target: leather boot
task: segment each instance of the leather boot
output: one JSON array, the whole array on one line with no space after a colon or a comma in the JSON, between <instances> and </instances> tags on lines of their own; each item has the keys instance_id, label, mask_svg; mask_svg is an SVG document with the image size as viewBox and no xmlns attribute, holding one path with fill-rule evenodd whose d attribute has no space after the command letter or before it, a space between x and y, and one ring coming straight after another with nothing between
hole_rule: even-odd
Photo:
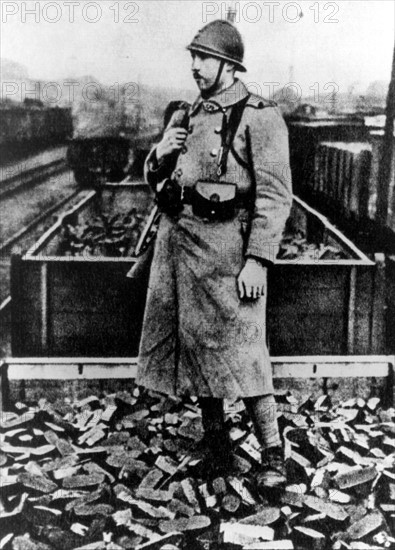
<instances>
[{"instance_id":1,"label":"leather boot","mask_svg":"<svg viewBox=\"0 0 395 550\"><path fill-rule=\"evenodd\" d=\"M286 476L286 470L284 460L284 456L282 447L271 447L262 451L262 463L257 474L256 478L258 489L262 491L266 488L280 488L285 486L287 481Z\"/></svg>"},{"instance_id":2,"label":"leather boot","mask_svg":"<svg viewBox=\"0 0 395 550\"><path fill-rule=\"evenodd\" d=\"M205 435L201 443L205 448L204 475L208 475L209 477L229 474L232 468L231 443L225 422L225 418L223 408L223 400L215 398L200 398L199 402L202 410L202 421Z\"/></svg>"},{"instance_id":3,"label":"leather boot","mask_svg":"<svg viewBox=\"0 0 395 550\"><path fill-rule=\"evenodd\" d=\"M203 459L198 465L196 473L208 479L229 475L231 474L233 464L231 450L231 443L226 431L213 430L215 431L206 431L202 440L197 445L194 450L193 454L195 458Z\"/></svg>"}]
</instances>

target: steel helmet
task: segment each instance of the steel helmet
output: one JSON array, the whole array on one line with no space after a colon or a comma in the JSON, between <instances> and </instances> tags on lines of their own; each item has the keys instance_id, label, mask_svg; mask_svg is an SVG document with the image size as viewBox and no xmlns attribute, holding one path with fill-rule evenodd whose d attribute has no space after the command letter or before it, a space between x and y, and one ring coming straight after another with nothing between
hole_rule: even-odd
<instances>
[{"instance_id":1,"label":"steel helmet","mask_svg":"<svg viewBox=\"0 0 395 550\"><path fill-rule=\"evenodd\" d=\"M234 63L238 71L247 72L243 64L244 52L244 44L240 32L229 22L225 20L216 20L209 23L200 29L192 41L187 47L187 50L199 52L228 61Z\"/></svg>"}]
</instances>

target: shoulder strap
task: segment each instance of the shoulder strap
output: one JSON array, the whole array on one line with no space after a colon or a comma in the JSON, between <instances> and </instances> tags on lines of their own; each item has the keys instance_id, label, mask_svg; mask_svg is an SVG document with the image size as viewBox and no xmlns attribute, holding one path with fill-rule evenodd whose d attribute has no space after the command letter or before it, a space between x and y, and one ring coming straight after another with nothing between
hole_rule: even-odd
<instances>
[{"instance_id":1,"label":"shoulder strap","mask_svg":"<svg viewBox=\"0 0 395 550\"><path fill-rule=\"evenodd\" d=\"M242 116L246 105L251 94L249 94L239 102L233 106L228 121L225 112L223 116L221 135L222 142L221 149L221 153L219 157L217 173L218 177L226 173L228 156L236 133L241 121Z\"/></svg>"},{"instance_id":2,"label":"shoulder strap","mask_svg":"<svg viewBox=\"0 0 395 550\"><path fill-rule=\"evenodd\" d=\"M256 198L257 185L253 161L251 138L250 128L247 124L246 131L246 145L248 164L251 181L251 186L252 186L250 194L249 203L250 201L249 207L249 211L252 216L253 208Z\"/></svg>"}]
</instances>

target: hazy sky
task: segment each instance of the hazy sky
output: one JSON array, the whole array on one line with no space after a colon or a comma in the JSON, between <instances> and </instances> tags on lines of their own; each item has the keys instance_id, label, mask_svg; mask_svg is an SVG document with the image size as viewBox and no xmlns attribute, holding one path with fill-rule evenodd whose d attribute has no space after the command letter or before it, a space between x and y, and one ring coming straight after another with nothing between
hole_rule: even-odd
<instances>
[{"instance_id":1,"label":"hazy sky","mask_svg":"<svg viewBox=\"0 0 395 550\"><path fill-rule=\"evenodd\" d=\"M87 1L2 1L1 56L21 63L27 67L31 78L48 80L90 74L105 83L142 81L149 84L173 87L195 88L190 72L190 58L185 46L204 22L220 17L229 2L202 2L193 0L167 1L139 0L133 2L109 0ZM321 93L326 82L334 81L342 93L353 83L362 90L373 80L389 80L394 42L394 1L358 0L276 2L242 0L237 2L241 17L238 27L245 39L247 74L242 76L247 83L256 82L263 92L269 92L268 82L278 82L283 85L289 81L290 65L294 65L294 78L299 84L305 95L311 94L309 87L319 83ZM29 13L35 6L36 15ZM299 6L304 16L299 18Z\"/></svg>"}]
</instances>

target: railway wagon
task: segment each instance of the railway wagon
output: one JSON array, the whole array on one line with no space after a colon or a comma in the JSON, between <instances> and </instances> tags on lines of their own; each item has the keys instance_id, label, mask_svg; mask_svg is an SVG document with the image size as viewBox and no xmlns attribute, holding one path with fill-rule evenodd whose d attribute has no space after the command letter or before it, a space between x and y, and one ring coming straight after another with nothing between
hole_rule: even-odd
<instances>
[{"instance_id":1,"label":"railway wagon","mask_svg":"<svg viewBox=\"0 0 395 550\"><path fill-rule=\"evenodd\" d=\"M334 119L322 120L294 120L288 117L286 120L289 132L290 148L290 160L295 192L298 196L304 197L308 195L310 189L313 184L316 172L315 156L320 143L323 142L361 142L368 141L369 135L368 129L364 125L363 121L359 120Z\"/></svg>"},{"instance_id":2,"label":"railway wagon","mask_svg":"<svg viewBox=\"0 0 395 550\"><path fill-rule=\"evenodd\" d=\"M125 278L127 273L136 260L132 257L79 256L71 257L61 255L63 218L48 230L30 251L23 256L13 255L11 277L12 317L12 352L14 357L85 357L133 357L137 355L148 281L144 279L134 280ZM325 247L335 247L342 252L342 259L331 260L319 255L314 258L278 259L269 271L267 325L261 327L266 334L271 354L278 356L359 354L383 353L384 324L384 305L382 301L384 280L382 267L368 258L323 217L295 196L293 210L290 222L321 250ZM65 218L82 223L102 213L127 212L132 206L149 210L152 204L152 197L146 184L107 185L96 191L86 192L80 202Z\"/></svg>"},{"instance_id":3,"label":"railway wagon","mask_svg":"<svg viewBox=\"0 0 395 550\"><path fill-rule=\"evenodd\" d=\"M353 223L362 221L374 216L375 202L377 195L377 190L371 180L372 149L369 143L363 142L324 142L319 142L315 157L315 171L314 178L311 183L310 192L314 202L320 205L320 211L323 211L336 221L340 216L345 221Z\"/></svg>"},{"instance_id":4,"label":"railway wagon","mask_svg":"<svg viewBox=\"0 0 395 550\"><path fill-rule=\"evenodd\" d=\"M0 149L13 148L19 145L27 145L33 142L36 146L38 142L52 144L65 141L72 133L72 124L71 109L67 108L29 108L19 107L5 108L0 108Z\"/></svg>"},{"instance_id":5,"label":"railway wagon","mask_svg":"<svg viewBox=\"0 0 395 550\"><path fill-rule=\"evenodd\" d=\"M367 138L351 142L346 140L338 141L334 139L319 141L312 150L310 158L305 157L304 165L310 168L303 174L298 168L293 173L296 188L307 202L329 217L334 223L340 227L365 251L371 252L380 251L393 255L395 251L395 219L394 210L395 164L391 166L389 181L384 184L378 176L383 144L383 131L369 131ZM395 156L395 135L392 142L393 156ZM299 162L303 165L302 149L299 153ZM315 169L310 173L312 162Z\"/></svg>"},{"instance_id":6,"label":"railway wagon","mask_svg":"<svg viewBox=\"0 0 395 550\"><path fill-rule=\"evenodd\" d=\"M310 201L337 223L360 224L367 224L377 221L377 210L380 191L378 170L382 143L382 136L372 135L369 142L320 142L317 148L315 156L315 174L309 190L309 197ZM387 225L394 230L395 226L389 210L387 220ZM390 189L394 187L395 166L392 166ZM383 246L375 244L376 249L383 249ZM395 152L395 138L393 144Z\"/></svg>"},{"instance_id":7,"label":"railway wagon","mask_svg":"<svg viewBox=\"0 0 395 550\"><path fill-rule=\"evenodd\" d=\"M128 139L122 137L118 137L104 136L106 137L74 138L68 141L67 161L74 174L75 179L81 187L92 186L105 181L119 182L124 179L126 170L128 166L130 144Z\"/></svg>"},{"instance_id":8,"label":"railway wagon","mask_svg":"<svg viewBox=\"0 0 395 550\"><path fill-rule=\"evenodd\" d=\"M81 187L96 186L102 184L107 181L118 182L122 181L127 173L131 174L135 177L142 177L144 162L152 145L159 138L159 130L155 127L146 133L136 131L115 136L107 135L90 137L86 136L74 137L68 141L67 160L77 182Z\"/></svg>"}]
</instances>

